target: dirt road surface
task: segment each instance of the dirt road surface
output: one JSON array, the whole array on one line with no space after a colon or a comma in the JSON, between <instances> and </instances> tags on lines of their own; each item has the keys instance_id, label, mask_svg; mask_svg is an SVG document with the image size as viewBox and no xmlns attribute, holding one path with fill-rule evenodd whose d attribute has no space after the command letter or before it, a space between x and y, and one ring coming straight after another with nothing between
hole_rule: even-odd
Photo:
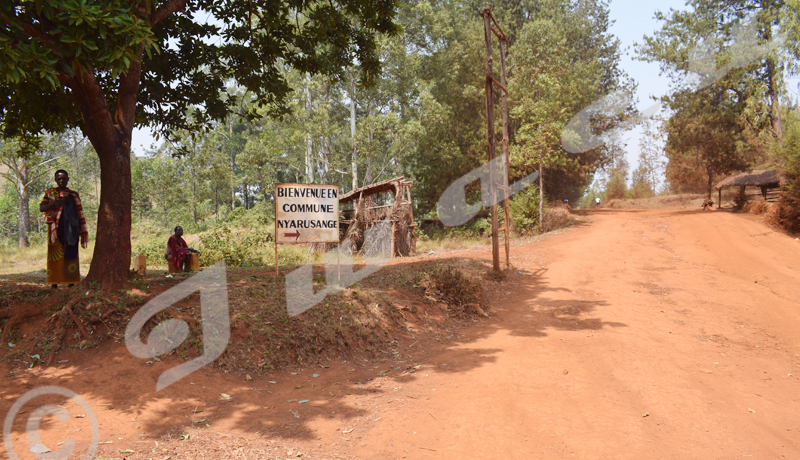
<instances>
[{"instance_id":1,"label":"dirt road surface","mask_svg":"<svg viewBox=\"0 0 800 460\"><path fill-rule=\"evenodd\" d=\"M78 356L58 369L11 379L19 387L3 388L2 414L23 391L46 384L67 386L86 397L100 421L103 458L282 458L459 459L800 459L800 242L743 216L719 211L622 211L591 213L585 223L538 242L512 246L513 273L489 295L490 317L441 341L422 338L401 343L403 360L334 364L330 368L297 370L246 383L241 377L201 372L155 394L155 379L168 367L156 362L141 374L142 363L119 348L104 366ZM489 246L447 255L468 258L490 258ZM140 372L132 382L124 369Z\"/></svg>"}]
</instances>

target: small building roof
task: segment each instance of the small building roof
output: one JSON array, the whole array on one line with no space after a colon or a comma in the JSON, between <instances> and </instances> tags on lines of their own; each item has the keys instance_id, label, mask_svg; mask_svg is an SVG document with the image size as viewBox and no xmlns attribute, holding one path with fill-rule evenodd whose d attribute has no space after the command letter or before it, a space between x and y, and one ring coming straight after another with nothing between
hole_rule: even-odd
<instances>
[{"instance_id":1,"label":"small building roof","mask_svg":"<svg viewBox=\"0 0 800 460\"><path fill-rule=\"evenodd\" d=\"M340 196L339 200L340 204L346 203L357 199L362 192L364 196L368 196L387 191L397 192L399 185L406 183L410 184L410 182L405 180L404 176L402 176L389 179L352 190Z\"/></svg>"},{"instance_id":2,"label":"small building roof","mask_svg":"<svg viewBox=\"0 0 800 460\"><path fill-rule=\"evenodd\" d=\"M739 172L724 179L715 185L716 190L726 187L737 186L772 186L776 187L787 182L785 177L780 177L776 170L754 170L750 172Z\"/></svg>"}]
</instances>

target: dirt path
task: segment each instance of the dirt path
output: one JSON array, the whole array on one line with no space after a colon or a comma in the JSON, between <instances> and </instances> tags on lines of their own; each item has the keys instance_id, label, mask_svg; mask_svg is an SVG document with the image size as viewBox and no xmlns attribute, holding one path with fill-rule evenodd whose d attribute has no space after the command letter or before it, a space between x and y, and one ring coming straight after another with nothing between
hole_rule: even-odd
<instances>
[{"instance_id":1,"label":"dirt path","mask_svg":"<svg viewBox=\"0 0 800 460\"><path fill-rule=\"evenodd\" d=\"M513 248L513 259L522 273L511 280L509 292L495 292L496 318L489 324L464 332L467 337L437 356L437 367L403 389L423 399L389 414L362 436L366 443L355 452L359 458L554 458L676 458L681 459L800 458L800 242L769 230L762 225L728 213L647 211L593 214L589 225L540 244Z\"/></svg>"},{"instance_id":2,"label":"dirt path","mask_svg":"<svg viewBox=\"0 0 800 460\"><path fill-rule=\"evenodd\" d=\"M101 364L77 373L73 367L3 381L1 408L3 414L18 394L43 384L62 385L84 394L103 386L118 386L117 399L86 397L99 415L101 434L103 458L285 458L302 454L304 458L576 459L757 459L800 458L800 243L744 217L723 212L657 211L622 211L591 214L588 223L538 243L512 246L513 273L490 298L492 317L441 342L425 339L403 342L404 360L337 364L325 369L288 372L250 382L229 375L200 373L156 394L150 384L168 367L156 362L141 373L142 362L123 352L112 353L113 375ZM463 258L490 258L489 247L460 252ZM193 422L201 417L212 425L208 430ZM119 449L135 450L137 454L119 455ZM180 441L181 430L195 437ZM222 392L234 395L230 401L218 395Z\"/></svg>"}]
</instances>

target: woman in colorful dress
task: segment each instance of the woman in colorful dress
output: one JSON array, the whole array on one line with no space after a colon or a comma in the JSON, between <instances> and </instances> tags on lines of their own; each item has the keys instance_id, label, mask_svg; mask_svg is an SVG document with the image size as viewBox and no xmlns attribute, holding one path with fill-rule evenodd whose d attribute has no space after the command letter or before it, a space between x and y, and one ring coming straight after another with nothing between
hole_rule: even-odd
<instances>
[{"instance_id":1,"label":"woman in colorful dress","mask_svg":"<svg viewBox=\"0 0 800 460\"><path fill-rule=\"evenodd\" d=\"M180 225L174 228L174 234L168 240L165 256L168 262L169 268L169 273L185 272L189 271L189 257L186 256L191 253L198 253L200 252L190 248L182 237L184 231Z\"/></svg>"},{"instance_id":2,"label":"woman in colorful dress","mask_svg":"<svg viewBox=\"0 0 800 460\"><path fill-rule=\"evenodd\" d=\"M78 241L85 250L87 246L88 234L79 194L68 188L69 176L65 170L58 170L55 174L55 180L57 187L47 190L40 205L40 211L44 212L49 229L46 281L55 290L59 284L66 284L70 287L80 282L78 247Z\"/></svg>"}]
</instances>

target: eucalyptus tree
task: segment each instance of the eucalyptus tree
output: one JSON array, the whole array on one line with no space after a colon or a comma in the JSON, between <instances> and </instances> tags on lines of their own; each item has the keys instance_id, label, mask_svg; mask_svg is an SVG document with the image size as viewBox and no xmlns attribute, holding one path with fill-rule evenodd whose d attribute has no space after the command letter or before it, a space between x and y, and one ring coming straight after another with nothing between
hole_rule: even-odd
<instances>
[{"instance_id":1,"label":"eucalyptus tree","mask_svg":"<svg viewBox=\"0 0 800 460\"><path fill-rule=\"evenodd\" d=\"M670 163L667 168L668 179L674 184L689 184L697 179L698 171L702 172L704 186L708 192L715 177L737 169L746 168L766 161L766 151L782 143L784 128L781 105L784 71L795 72L800 32L797 22L798 2L779 0L689 0L687 9L656 13L656 19L663 21L663 27L637 47L640 59L660 64L662 72L673 79L673 92L663 99L676 114L667 125L668 138L667 147Z\"/></svg>"}]
</instances>

